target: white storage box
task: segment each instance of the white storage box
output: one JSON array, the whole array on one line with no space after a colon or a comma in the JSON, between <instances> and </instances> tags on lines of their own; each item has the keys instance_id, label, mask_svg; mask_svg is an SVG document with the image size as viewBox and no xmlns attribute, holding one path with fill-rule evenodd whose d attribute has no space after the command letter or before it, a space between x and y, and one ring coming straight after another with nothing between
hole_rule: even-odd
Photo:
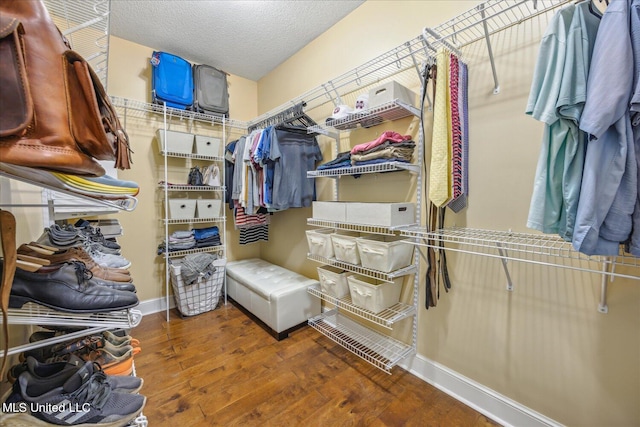
<instances>
[{"instance_id":1,"label":"white storage box","mask_svg":"<svg viewBox=\"0 0 640 427\"><path fill-rule=\"evenodd\" d=\"M415 224L415 205L412 203L347 203L347 222L358 224L388 227Z\"/></svg>"},{"instance_id":2,"label":"white storage box","mask_svg":"<svg viewBox=\"0 0 640 427\"><path fill-rule=\"evenodd\" d=\"M200 135L195 135L195 153L201 155L210 156L215 157L220 156L221 139L216 137L212 137Z\"/></svg>"},{"instance_id":3,"label":"white storage box","mask_svg":"<svg viewBox=\"0 0 640 427\"><path fill-rule=\"evenodd\" d=\"M371 236L373 237L361 238L356 239L358 250L360 256L362 267L368 268L387 273L411 265L414 248L409 239L397 236Z\"/></svg>"},{"instance_id":4,"label":"white storage box","mask_svg":"<svg viewBox=\"0 0 640 427\"><path fill-rule=\"evenodd\" d=\"M197 218L217 218L221 216L222 199L197 199Z\"/></svg>"},{"instance_id":5,"label":"white storage box","mask_svg":"<svg viewBox=\"0 0 640 427\"><path fill-rule=\"evenodd\" d=\"M322 292L337 298L342 298L349 294L349 289L347 277L353 274L353 273L331 266L322 266L317 268L320 283Z\"/></svg>"},{"instance_id":6,"label":"white storage box","mask_svg":"<svg viewBox=\"0 0 640 427\"><path fill-rule=\"evenodd\" d=\"M191 219L195 217L196 205L196 199L178 198L170 199L168 200L169 204L169 219Z\"/></svg>"},{"instance_id":7,"label":"white storage box","mask_svg":"<svg viewBox=\"0 0 640 427\"><path fill-rule=\"evenodd\" d=\"M356 239L360 235L355 232L340 231L331 234L331 238L334 254L336 260L356 265L360 265L360 259L357 248Z\"/></svg>"},{"instance_id":8,"label":"white storage box","mask_svg":"<svg viewBox=\"0 0 640 427\"><path fill-rule=\"evenodd\" d=\"M212 263L215 268L214 274L207 278L199 277L196 282L188 285L184 284L181 274L181 266L180 261L173 261L170 265L170 274L172 287L177 308L182 315L187 316L191 316L210 311L215 309L223 292L223 288L225 273L226 259L222 258Z\"/></svg>"},{"instance_id":9,"label":"white storage box","mask_svg":"<svg viewBox=\"0 0 640 427\"><path fill-rule=\"evenodd\" d=\"M402 289L402 278L398 278L391 282L385 282L358 275L352 275L347 277L352 303L356 306L367 310L377 314L386 309L398 303Z\"/></svg>"},{"instance_id":10,"label":"white storage box","mask_svg":"<svg viewBox=\"0 0 640 427\"><path fill-rule=\"evenodd\" d=\"M334 229L328 228L320 228L322 229L308 230L307 229L306 234L309 250L309 252L314 255L326 258L334 258L334 252L330 234L334 232Z\"/></svg>"},{"instance_id":11,"label":"white storage box","mask_svg":"<svg viewBox=\"0 0 640 427\"><path fill-rule=\"evenodd\" d=\"M380 105L385 104L397 99L415 107L416 93L401 85L395 81L391 81L387 83L372 89L369 92L369 109L373 108Z\"/></svg>"},{"instance_id":12,"label":"white storage box","mask_svg":"<svg viewBox=\"0 0 640 427\"><path fill-rule=\"evenodd\" d=\"M160 150L164 152L184 154L192 154L194 142L194 135L188 133L166 130L166 137L167 141L165 141L165 133L164 129L158 129L156 132L157 138L160 145Z\"/></svg>"},{"instance_id":13,"label":"white storage box","mask_svg":"<svg viewBox=\"0 0 640 427\"><path fill-rule=\"evenodd\" d=\"M312 214L314 219L331 221L342 222L346 222L346 209L347 203L341 202L328 202L314 201L312 204Z\"/></svg>"}]
</instances>

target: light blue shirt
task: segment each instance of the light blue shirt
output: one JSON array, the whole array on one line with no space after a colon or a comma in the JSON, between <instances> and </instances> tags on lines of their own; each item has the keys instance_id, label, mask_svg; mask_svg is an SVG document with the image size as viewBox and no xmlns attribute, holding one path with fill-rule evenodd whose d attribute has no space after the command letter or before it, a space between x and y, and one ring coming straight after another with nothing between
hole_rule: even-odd
<instances>
[{"instance_id":1,"label":"light blue shirt","mask_svg":"<svg viewBox=\"0 0 640 427\"><path fill-rule=\"evenodd\" d=\"M632 225L632 216L638 197L638 175L633 136L629 112L634 70L630 28L630 5L637 0L618 0L610 2L602 19L595 45L589 76L587 90L588 95L579 128L591 135L587 147L581 192L576 221L576 225L572 243L575 249L589 255L618 255L619 244L630 237Z\"/></svg>"},{"instance_id":2,"label":"light blue shirt","mask_svg":"<svg viewBox=\"0 0 640 427\"><path fill-rule=\"evenodd\" d=\"M600 21L600 14L588 1L575 5L570 5L560 10L553 18L542 41L527 109L527 113L546 124L536 173L527 226L548 233L557 233L566 240L571 241L578 207L585 154L586 136L577 128L587 96L587 82L591 57Z\"/></svg>"}]
</instances>

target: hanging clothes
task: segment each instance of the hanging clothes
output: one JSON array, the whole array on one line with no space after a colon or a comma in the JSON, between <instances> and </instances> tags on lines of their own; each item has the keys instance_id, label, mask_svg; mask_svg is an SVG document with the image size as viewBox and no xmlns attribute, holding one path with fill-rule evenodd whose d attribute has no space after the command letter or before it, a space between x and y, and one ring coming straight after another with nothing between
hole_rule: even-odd
<instances>
[{"instance_id":1,"label":"hanging clothes","mask_svg":"<svg viewBox=\"0 0 640 427\"><path fill-rule=\"evenodd\" d=\"M630 247L633 254L640 255L640 244L637 231L640 223L633 224L634 211L638 205L638 163L636 157L640 142L637 131L634 133L631 122L630 105L634 83L640 70L634 66L634 50L640 48L637 38L634 46L631 35L632 21L636 30L640 0L611 1L602 19L594 47L592 63L587 86L587 97L580 125L581 130L589 134L581 192L573 241L574 249L589 255L618 255L620 243L631 238ZM631 237L633 227L637 232Z\"/></svg>"},{"instance_id":2,"label":"hanging clothes","mask_svg":"<svg viewBox=\"0 0 640 427\"><path fill-rule=\"evenodd\" d=\"M566 240L571 241L573 237L580 195L585 154L586 136L579 130L578 126L587 94L587 82L592 54L600 21L600 12L588 1L576 4L571 4L561 9L551 20L541 43L526 111L532 117L544 123L543 140L537 166L527 223L527 227L547 233L556 233Z\"/></svg>"}]
</instances>

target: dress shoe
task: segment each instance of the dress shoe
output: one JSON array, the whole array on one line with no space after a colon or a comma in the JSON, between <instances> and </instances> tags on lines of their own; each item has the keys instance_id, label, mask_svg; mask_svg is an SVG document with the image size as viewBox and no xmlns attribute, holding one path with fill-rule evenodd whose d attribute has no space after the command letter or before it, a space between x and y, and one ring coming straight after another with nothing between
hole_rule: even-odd
<instances>
[{"instance_id":1,"label":"dress shoe","mask_svg":"<svg viewBox=\"0 0 640 427\"><path fill-rule=\"evenodd\" d=\"M20 308L27 302L34 302L63 312L82 313L91 313L104 312L129 308L137 306L139 302L136 293L116 290L100 286L93 286L88 283L90 273L82 262L75 261L51 266L44 266L37 272L33 273L17 268L11 289L9 305L12 308ZM4 267L1 262L0 266Z\"/></svg>"},{"instance_id":2,"label":"dress shoe","mask_svg":"<svg viewBox=\"0 0 640 427\"><path fill-rule=\"evenodd\" d=\"M128 270L124 269L111 269L100 266L81 248L71 248L57 251L52 254L47 253L43 250L38 250L37 244L32 242L31 244L23 244L18 249L18 254L41 258L49 261L53 264L63 263L69 261L80 261L84 263L89 270L93 273L93 277L99 279L112 282L131 283L131 277Z\"/></svg>"}]
</instances>

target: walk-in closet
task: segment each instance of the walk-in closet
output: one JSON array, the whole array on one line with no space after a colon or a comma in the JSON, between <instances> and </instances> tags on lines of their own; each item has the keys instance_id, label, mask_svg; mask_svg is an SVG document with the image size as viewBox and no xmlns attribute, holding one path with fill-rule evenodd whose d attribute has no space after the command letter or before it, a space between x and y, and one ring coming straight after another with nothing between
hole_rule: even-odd
<instances>
[{"instance_id":1,"label":"walk-in closet","mask_svg":"<svg viewBox=\"0 0 640 427\"><path fill-rule=\"evenodd\" d=\"M0 286L1 331L0 426L352 426L640 426L640 24L640 0L234 1L4 0L0 7Z\"/></svg>"}]
</instances>

